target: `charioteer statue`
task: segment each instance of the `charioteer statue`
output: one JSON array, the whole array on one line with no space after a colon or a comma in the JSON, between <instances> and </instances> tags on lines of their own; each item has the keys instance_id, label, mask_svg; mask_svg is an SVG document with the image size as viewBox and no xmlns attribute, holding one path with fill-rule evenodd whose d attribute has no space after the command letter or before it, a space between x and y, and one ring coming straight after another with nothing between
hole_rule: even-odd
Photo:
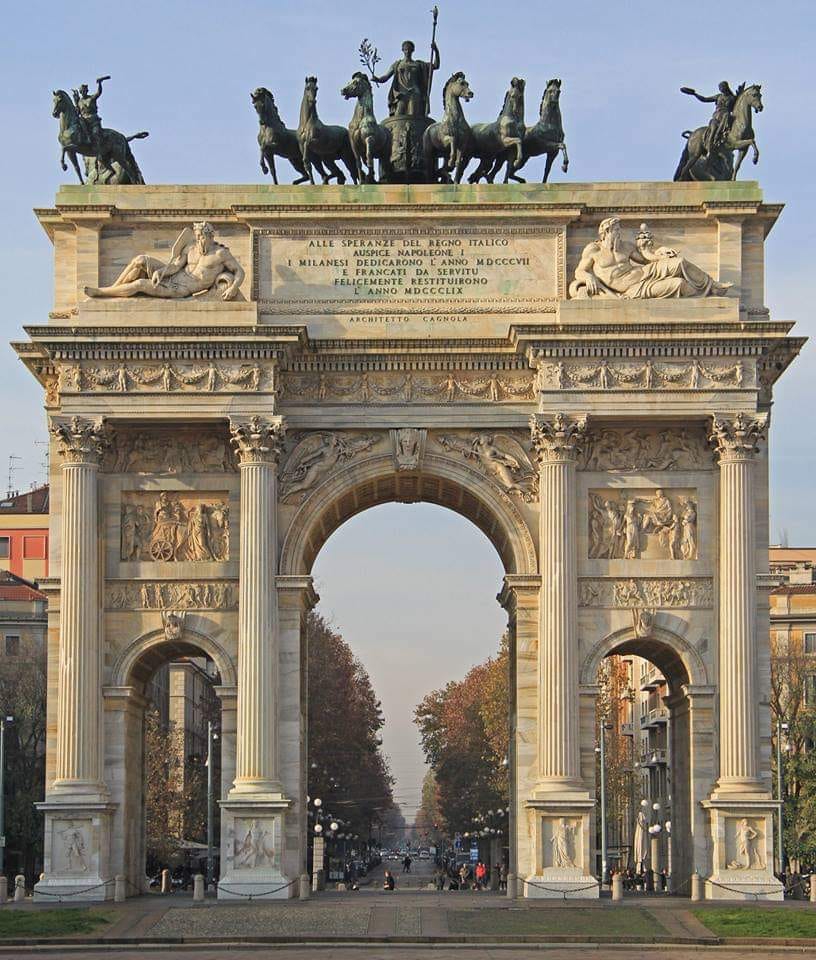
<instances>
[{"instance_id":1,"label":"charioteer statue","mask_svg":"<svg viewBox=\"0 0 816 960\"><path fill-rule=\"evenodd\" d=\"M414 59L415 44L409 39L402 44L402 57L393 63L385 73L378 77L373 70L379 58L376 50L365 41L361 47L362 60L369 69L373 81L379 85L391 81L388 97L389 116L382 124L391 132L391 151L389 176L396 182L425 182L426 176L422 145L425 129L433 122L430 116L430 98L434 72L440 68L440 53L435 39L438 11L434 6L430 61Z\"/></svg>"}]
</instances>

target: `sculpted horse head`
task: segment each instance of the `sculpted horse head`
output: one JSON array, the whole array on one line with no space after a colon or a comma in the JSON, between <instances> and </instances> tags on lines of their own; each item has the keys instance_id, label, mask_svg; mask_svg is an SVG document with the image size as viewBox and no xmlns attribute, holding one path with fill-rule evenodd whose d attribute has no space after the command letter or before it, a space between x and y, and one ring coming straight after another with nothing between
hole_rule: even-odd
<instances>
[{"instance_id":1,"label":"sculpted horse head","mask_svg":"<svg viewBox=\"0 0 816 960\"><path fill-rule=\"evenodd\" d=\"M366 74L357 70L352 76L349 82L340 91L342 96L347 100L353 98L364 96L372 92L371 84Z\"/></svg>"},{"instance_id":2,"label":"sculpted horse head","mask_svg":"<svg viewBox=\"0 0 816 960\"><path fill-rule=\"evenodd\" d=\"M560 98L561 86L561 79L554 78L548 81L548 82L542 97L540 108L540 116L543 120L546 113L552 110L554 106L558 106Z\"/></svg>"},{"instance_id":3,"label":"sculpted horse head","mask_svg":"<svg viewBox=\"0 0 816 960\"><path fill-rule=\"evenodd\" d=\"M463 99L467 101L472 99L474 95L465 77L464 72L458 71L451 76L446 82L443 89L443 102L447 113L448 105L453 105L456 100Z\"/></svg>"},{"instance_id":4,"label":"sculpted horse head","mask_svg":"<svg viewBox=\"0 0 816 960\"><path fill-rule=\"evenodd\" d=\"M318 84L317 77L313 76L307 76L305 79L305 83L303 99L303 104L308 106L313 108L316 104L318 88Z\"/></svg>"},{"instance_id":5,"label":"sculpted horse head","mask_svg":"<svg viewBox=\"0 0 816 960\"><path fill-rule=\"evenodd\" d=\"M272 93L266 87L259 87L251 92L251 100L261 122L267 125L275 125L282 122Z\"/></svg>"},{"instance_id":6,"label":"sculpted horse head","mask_svg":"<svg viewBox=\"0 0 816 960\"><path fill-rule=\"evenodd\" d=\"M70 96L66 91L60 89L52 91L53 95L52 104L52 118L58 118L63 113L68 114L69 117L77 114L76 108Z\"/></svg>"}]
</instances>

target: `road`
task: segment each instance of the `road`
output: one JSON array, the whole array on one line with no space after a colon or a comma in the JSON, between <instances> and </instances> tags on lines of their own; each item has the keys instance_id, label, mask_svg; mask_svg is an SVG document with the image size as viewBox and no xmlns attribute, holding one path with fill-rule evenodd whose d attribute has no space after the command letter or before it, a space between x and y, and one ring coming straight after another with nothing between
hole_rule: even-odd
<instances>
[{"instance_id":1,"label":"road","mask_svg":"<svg viewBox=\"0 0 816 960\"><path fill-rule=\"evenodd\" d=\"M409 873L404 872L402 861L388 860L372 871L369 875L371 883L367 888L382 890L385 869L390 870L395 879L396 886L395 892L402 890L415 890L423 888L433 881L435 865L433 859L421 860L413 858Z\"/></svg>"}]
</instances>

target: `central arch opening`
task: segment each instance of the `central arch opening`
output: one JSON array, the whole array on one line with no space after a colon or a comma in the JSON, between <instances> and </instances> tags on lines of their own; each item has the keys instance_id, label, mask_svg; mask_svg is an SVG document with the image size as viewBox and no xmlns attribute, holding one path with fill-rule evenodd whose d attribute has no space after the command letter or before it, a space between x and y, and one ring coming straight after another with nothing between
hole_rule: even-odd
<instances>
[{"instance_id":1,"label":"central arch opening","mask_svg":"<svg viewBox=\"0 0 816 960\"><path fill-rule=\"evenodd\" d=\"M319 526L319 539L310 541L309 554L317 548L311 575L321 599L316 611L344 638L367 671L383 711L382 748L394 780L393 797L405 821L402 837L381 824L374 837L393 855L404 852L410 840L415 856L427 849L432 864L431 848L440 847L446 819L451 832L477 834L474 816L481 811L467 809L455 825L445 816L444 803L436 808L443 822L435 823L429 813L429 788L444 799L444 785L432 781L414 715L422 699L455 683L463 683L473 669L496 655L507 628L507 615L497 602L508 560L512 564L512 545L493 517L476 498L439 481L424 489L434 502L403 503L377 502L396 496L401 477L388 482L368 484L334 510L327 510ZM502 854L494 844L491 852L484 844L479 859L493 858L495 869ZM485 812L499 805L485 796ZM423 492L415 480L410 486L414 494ZM506 813L505 818L502 847L507 843ZM469 847L459 857L469 859Z\"/></svg>"}]
</instances>

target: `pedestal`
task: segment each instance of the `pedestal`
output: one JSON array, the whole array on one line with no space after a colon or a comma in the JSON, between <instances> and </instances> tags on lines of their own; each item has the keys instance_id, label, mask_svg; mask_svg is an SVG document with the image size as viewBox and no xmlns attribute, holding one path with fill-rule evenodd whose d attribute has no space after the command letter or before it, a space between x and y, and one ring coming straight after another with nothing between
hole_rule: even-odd
<instances>
[{"instance_id":1,"label":"pedestal","mask_svg":"<svg viewBox=\"0 0 816 960\"><path fill-rule=\"evenodd\" d=\"M710 811L713 846L713 872L705 882L705 899L718 900L763 900L780 901L784 900L783 885L773 873L774 806L766 800L744 801L706 801L703 806Z\"/></svg>"},{"instance_id":2,"label":"pedestal","mask_svg":"<svg viewBox=\"0 0 816 960\"><path fill-rule=\"evenodd\" d=\"M44 874L35 886L33 896L35 901L55 902L60 895L70 896L71 901L101 901L114 899L115 886L109 860L111 824L115 804L82 802L76 804L47 801L36 805L45 814L44 855Z\"/></svg>"},{"instance_id":3,"label":"pedestal","mask_svg":"<svg viewBox=\"0 0 816 960\"><path fill-rule=\"evenodd\" d=\"M298 895L299 878L287 878L282 872L284 848L284 816L290 802L283 800L243 800L231 799L221 804L222 858L222 871L218 886L218 898L245 901L250 897L262 899L287 899Z\"/></svg>"},{"instance_id":4,"label":"pedestal","mask_svg":"<svg viewBox=\"0 0 816 960\"><path fill-rule=\"evenodd\" d=\"M601 893L598 881L591 871L590 862L591 843L590 838L591 819L596 803L590 799L581 801L568 796L560 800L555 797L528 802L529 827L535 849L535 872L523 881L524 896L528 898L579 899L597 899Z\"/></svg>"}]
</instances>

